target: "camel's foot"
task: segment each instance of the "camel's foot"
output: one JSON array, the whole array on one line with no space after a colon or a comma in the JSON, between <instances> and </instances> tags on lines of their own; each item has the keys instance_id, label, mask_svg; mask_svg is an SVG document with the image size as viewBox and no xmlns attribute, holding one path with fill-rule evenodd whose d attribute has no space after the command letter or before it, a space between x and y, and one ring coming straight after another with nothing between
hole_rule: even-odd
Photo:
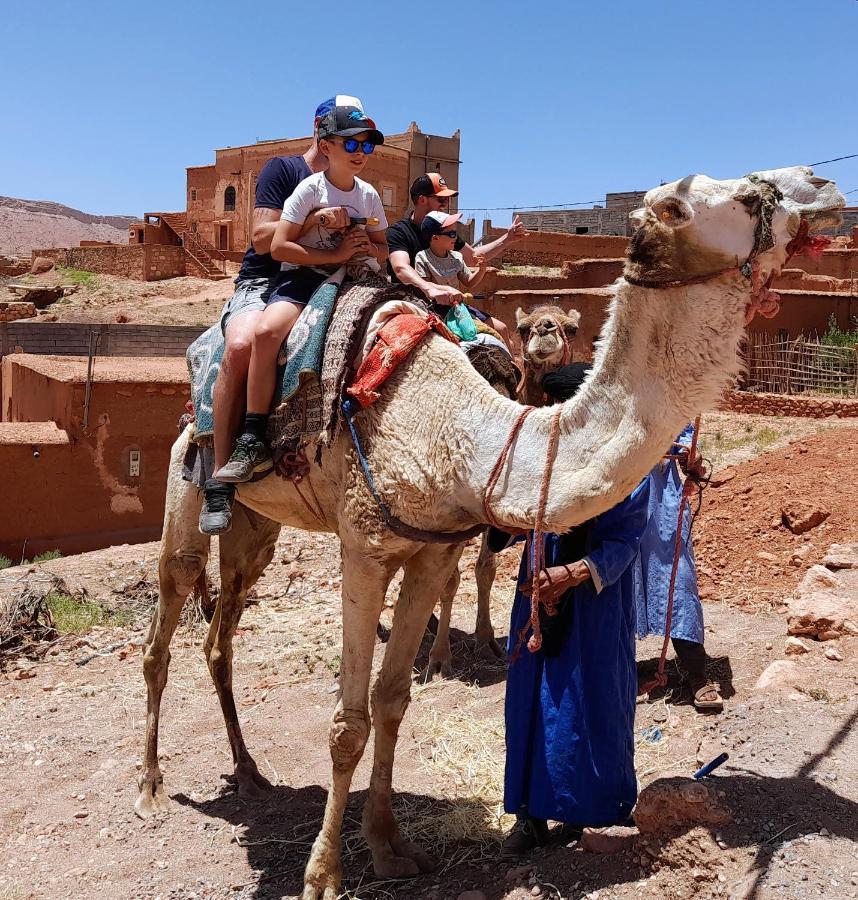
<instances>
[{"instance_id":1,"label":"camel's foot","mask_svg":"<svg viewBox=\"0 0 858 900\"><path fill-rule=\"evenodd\" d=\"M430 683L438 674L444 679L451 679L455 676L450 655L439 658L431 658L422 673L422 679L423 683Z\"/></svg>"},{"instance_id":2,"label":"camel's foot","mask_svg":"<svg viewBox=\"0 0 858 900\"><path fill-rule=\"evenodd\" d=\"M502 647L495 638L493 633L485 635L475 634L474 638L475 644L474 648L475 654L479 657L490 661L494 660L505 659L506 655Z\"/></svg>"},{"instance_id":3,"label":"camel's foot","mask_svg":"<svg viewBox=\"0 0 858 900\"><path fill-rule=\"evenodd\" d=\"M254 760L250 759L236 765L234 773L226 779L230 784L236 785L240 797L248 799L263 799L273 788L271 782L260 773Z\"/></svg>"},{"instance_id":4,"label":"camel's foot","mask_svg":"<svg viewBox=\"0 0 858 900\"><path fill-rule=\"evenodd\" d=\"M139 793L134 805L135 812L141 819L146 819L169 810L171 802L164 789L162 774L158 771L153 774L141 774L138 780Z\"/></svg>"},{"instance_id":5,"label":"camel's foot","mask_svg":"<svg viewBox=\"0 0 858 900\"><path fill-rule=\"evenodd\" d=\"M337 900L342 874L339 847L334 847L320 834L314 843L304 876L304 889L301 900Z\"/></svg>"},{"instance_id":6,"label":"camel's foot","mask_svg":"<svg viewBox=\"0 0 858 900\"><path fill-rule=\"evenodd\" d=\"M407 878L434 871L438 864L437 860L418 846L396 835L386 839L375 840L370 844L373 860L373 869L377 878Z\"/></svg>"}]
</instances>

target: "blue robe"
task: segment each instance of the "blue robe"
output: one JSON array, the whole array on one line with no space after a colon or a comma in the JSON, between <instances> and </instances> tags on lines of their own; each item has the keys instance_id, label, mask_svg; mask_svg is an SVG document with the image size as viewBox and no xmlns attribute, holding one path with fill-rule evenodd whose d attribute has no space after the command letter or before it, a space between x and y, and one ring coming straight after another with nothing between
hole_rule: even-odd
<instances>
[{"instance_id":1,"label":"blue robe","mask_svg":"<svg viewBox=\"0 0 858 900\"><path fill-rule=\"evenodd\" d=\"M631 567L646 520L649 485L645 479L629 498L586 524L586 558L595 577L566 592L571 604L571 620L558 656L529 652L524 644L508 671L505 712L507 749L504 806L509 814L525 810L533 817L580 825L604 826L626 820L638 795L634 767L634 722L637 682L635 655L635 598ZM517 590L511 618L510 651L514 650L518 634L530 617L530 599ZM562 558L563 536L546 535L545 567L577 561ZM527 561L523 558L518 581L526 579Z\"/></svg>"},{"instance_id":2,"label":"blue robe","mask_svg":"<svg viewBox=\"0 0 858 900\"><path fill-rule=\"evenodd\" d=\"M635 585L637 601L637 633L640 638L650 635L664 636L670 579L674 557L679 505L683 483L676 460L665 460L658 464L649 475L649 517L635 565ZM683 522L683 537L676 582L671 627L671 637L704 644L703 613L698 591L695 561L690 532L690 513L686 511ZM694 426L689 425L677 439L676 444L690 446Z\"/></svg>"}]
</instances>

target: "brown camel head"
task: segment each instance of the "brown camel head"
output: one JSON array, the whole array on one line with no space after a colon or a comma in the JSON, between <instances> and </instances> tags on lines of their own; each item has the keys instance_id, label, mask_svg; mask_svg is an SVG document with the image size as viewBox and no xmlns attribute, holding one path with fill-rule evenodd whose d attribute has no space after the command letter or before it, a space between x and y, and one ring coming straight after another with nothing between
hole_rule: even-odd
<instances>
[{"instance_id":1,"label":"brown camel head","mask_svg":"<svg viewBox=\"0 0 858 900\"><path fill-rule=\"evenodd\" d=\"M540 305L527 314L520 307L516 312L516 321L522 345L522 357L527 370L538 370L543 374L571 361L571 343L577 333L581 313L573 309L567 312L557 306L549 305Z\"/></svg>"}]
</instances>

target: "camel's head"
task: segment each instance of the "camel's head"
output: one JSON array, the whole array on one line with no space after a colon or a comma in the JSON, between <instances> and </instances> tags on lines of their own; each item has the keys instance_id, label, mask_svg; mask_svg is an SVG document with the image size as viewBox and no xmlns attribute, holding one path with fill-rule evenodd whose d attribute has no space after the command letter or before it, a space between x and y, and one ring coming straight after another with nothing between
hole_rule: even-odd
<instances>
[{"instance_id":1,"label":"camel's head","mask_svg":"<svg viewBox=\"0 0 858 900\"><path fill-rule=\"evenodd\" d=\"M718 181L703 175L694 175L649 191L644 198L645 207L631 213L630 218L638 228L631 241L625 272L628 279L657 284L698 279L744 264L751 256L758 262L762 276L779 272L788 255L787 247L806 222L804 233L811 233L840 223L839 209L845 205L845 200L833 182L814 176L811 168L797 166L760 172L738 179Z\"/></svg>"},{"instance_id":2,"label":"camel's head","mask_svg":"<svg viewBox=\"0 0 858 900\"><path fill-rule=\"evenodd\" d=\"M543 371L555 368L571 361L570 345L576 334L580 320L580 313L574 309L566 312L558 306L545 305L534 308L528 315L519 307L516 312L516 322L521 340L523 358L526 365Z\"/></svg>"}]
</instances>

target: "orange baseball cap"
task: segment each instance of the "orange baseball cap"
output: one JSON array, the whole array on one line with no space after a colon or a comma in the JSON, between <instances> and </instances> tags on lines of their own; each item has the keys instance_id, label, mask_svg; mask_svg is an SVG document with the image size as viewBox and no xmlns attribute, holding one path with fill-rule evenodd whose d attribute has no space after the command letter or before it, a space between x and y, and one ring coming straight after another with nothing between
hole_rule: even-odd
<instances>
[{"instance_id":1,"label":"orange baseball cap","mask_svg":"<svg viewBox=\"0 0 858 900\"><path fill-rule=\"evenodd\" d=\"M449 197L456 196L459 192L449 189L445 180L439 173L428 173L418 177L411 185L410 192L412 199L421 196L428 196Z\"/></svg>"}]
</instances>

